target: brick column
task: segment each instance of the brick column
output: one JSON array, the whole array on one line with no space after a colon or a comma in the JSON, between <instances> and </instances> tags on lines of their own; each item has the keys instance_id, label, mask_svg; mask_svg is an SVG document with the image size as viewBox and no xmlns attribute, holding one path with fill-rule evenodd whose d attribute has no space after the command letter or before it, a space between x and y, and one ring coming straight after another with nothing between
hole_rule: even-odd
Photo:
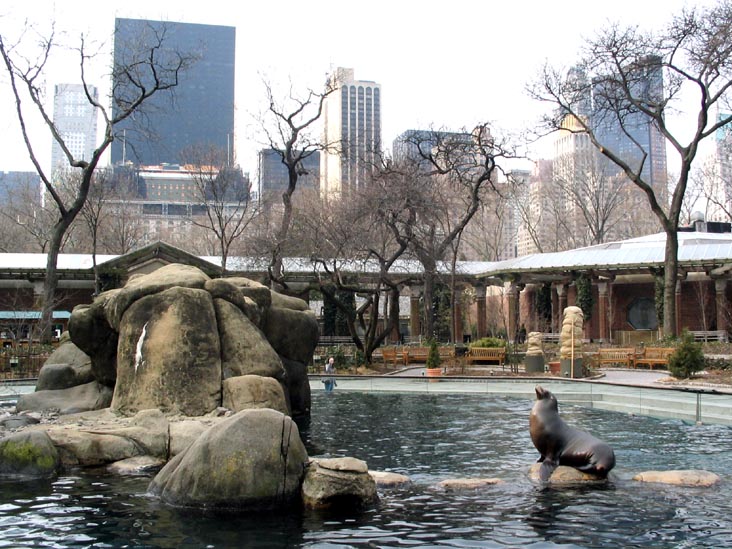
<instances>
[{"instance_id":1,"label":"brick column","mask_svg":"<svg viewBox=\"0 0 732 549\"><path fill-rule=\"evenodd\" d=\"M421 326L420 305L421 287L415 286L410 286L410 335L412 338L416 338L421 335Z\"/></svg>"},{"instance_id":2,"label":"brick column","mask_svg":"<svg viewBox=\"0 0 732 549\"><path fill-rule=\"evenodd\" d=\"M717 279L714 281L715 285L716 301L715 299L716 311L716 318L717 330L728 330L729 326L729 304L726 297L727 283L727 279Z\"/></svg>"},{"instance_id":3,"label":"brick column","mask_svg":"<svg viewBox=\"0 0 732 549\"><path fill-rule=\"evenodd\" d=\"M676 334L680 335L682 330L681 305L682 280L677 280L675 291L676 320Z\"/></svg>"},{"instance_id":4,"label":"brick column","mask_svg":"<svg viewBox=\"0 0 732 549\"><path fill-rule=\"evenodd\" d=\"M610 340L608 329L608 282L598 282L597 284L599 296L598 303L598 316L599 338L602 343Z\"/></svg>"},{"instance_id":5,"label":"brick column","mask_svg":"<svg viewBox=\"0 0 732 549\"><path fill-rule=\"evenodd\" d=\"M487 336L487 318L486 295L486 289L485 285L475 285L476 297L477 319L477 338L481 338Z\"/></svg>"},{"instance_id":6,"label":"brick column","mask_svg":"<svg viewBox=\"0 0 732 549\"><path fill-rule=\"evenodd\" d=\"M514 341L518 327L518 323L519 289L516 283L510 282L507 287L508 303L507 334L508 341Z\"/></svg>"},{"instance_id":7,"label":"brick column","mask_svg":"<svg viewBox=\"0 0 732 549\"><path fill-rule=\"evenodd\" d=\"M453 342L457 344L462 343L463 339L462 303L462 287L456 284L455 290L453 316L453 327L452 331L453 337Z\"/></svg>"},{"instance_id":8,"label":"brick column","mask_svg":"<svg viewBox=\"0 0 732 549\"><path fill-rule=\"evenodd\" d=\"M564 284L557 284L555 286L557 297L557 309L555 318L556 326L555 332L560 332L563 319L563 312L567 305L567 286Z\"/></svg>"}]
</instances>

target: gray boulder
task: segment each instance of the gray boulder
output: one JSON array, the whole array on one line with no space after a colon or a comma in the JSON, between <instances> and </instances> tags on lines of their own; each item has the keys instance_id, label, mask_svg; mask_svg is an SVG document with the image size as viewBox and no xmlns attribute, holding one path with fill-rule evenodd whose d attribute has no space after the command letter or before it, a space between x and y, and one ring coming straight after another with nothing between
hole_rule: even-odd
<instances>
[{"instance_id":1,"label":"gray boulder","mask_svg":"<svg viewBox=\"0 0 732 549\"><path fill-rule=\"evenodd\" d=\"M65 332L62 342L51 354L41 368L35 390L37 391L46 390L63 389L96 381L92 371L90 357L75 345L68 337L68 332Z\"/></svg>"},{"instance_id":2,"label":"gray boulder","mask_svg":"<svg viewBox=\"0 0 732 549\"><path fill-rule=\"evenodd\" d=\"M108 324L116 331L120 331L120 323L125 312L130 305L143 297L159 293L174 287L202 289L210 278L198 268L182 264L168 264L148 274L130 279L123 288L109 298L106 302L104 308Z\"/></svg>"},{"instance_id":3,"label":"gray boulder","mask_svg":"<svg viewBox=\"0 0 732 549\"><path fill-rule=\"evenodd\" d=\"M27 414L15 414L0 418L0 427L4 429L20 429L32 425L40 423L40 419Z\"/></svg>"},{"instance_id":4,"label":"gray boulder","mask_svg":"<svg viewBox=\"0 0 732 549\"><path fill-rule=\"evenodd\" d=\"M35 389L36 391L64 389L96 381L91 370L90 360L86 365L79 367L72 364L52 364L46 363L40 370Z\"/></svg>"},{"instance_id":5,"label":"gray boulder","mask_svg":"<svg viewBox=\"0 0 732 549\"><path fill-rule=\"evenodd\" d=\"M185 507L243 509L268 509L295 502L298 498L302 476L308 458L296 425L288 416L270 409L256 409L238 412L209 429L185 450L167 463L150 484L149 490L168 504Z\"/></svg>"},{"instance_id":6,"label":"gray boulder","mask_svg":"<svg viewBox=\"0 0 732 549\"><path fill-rule=\"evenodd\" d=\"M41 431L26 431L12 434L0 440L0 479L7 480L21 480L47 478L55 476L60 467L60 460L58 452L48 435Z\"/></svg>"},{"instance_id":7,"label":"gray boulder","mask_svg":"<svg viewBox=\"0 0 732 549\"><path fill-rule=\"evenodd\" d=\"M326 509L336 506L340 509L345 508L359 508L378 501L375 479L369 474L366 463L361 460L349 457L344 458L316 459L311 461L305 476L302 487L302 496L304 505L309 508L320 509Z\"/></svg>"},{"instance_id":8,"label":"gray boulder","mask_svg":"<svg viewBox=\"0 0 732 549\"><path fill-rule=\"evenodd\" d=\"M304 300L296 297L274 292L271 292L271 306L277 308L284 308L299 311L309 311L310 309L308 303Z\"/></svg>"},{"instance_id":9,"label":"gray boulder","mask_svg":"<svg viewBox=\"0 0 732 549\"><path fill-rule=\"evenodd\" d=\"M214 303L221 346L223 377L226 378L250 374L275 378L280 380L284 378L285 372L282 362L279 357L262 333L254 324L239 308L225 300L217 298Z\"/></svg>"},{"instance_id":10,"label":"gray boulder","mask_svg":"<svg viewBox=\"0 0 732 549\"><path fill-rule=\"evenodd\" d=\"M102 409L110 406L112 399L112 390L108 387L94 381L85 384L58 390L43 390L32 393L21 395L16 405L16 411L37 411L58 410L60 414L71 414L85 411Z\"/></svg>"},{"instance_id":11,"label":"gray boulder","mask_svg":"<svg viewBox=\"0 0 732 549\"><path fill-rule=\"evenodd\" d=\"M201 419L190 419L186 420L171 422L169 428L169 435L170 439L169 446L169 459L181 453L200 437L206 431L213 425Z\"/></svg>"},{"instance_id":12,"label":"gray boulder","mask_svg":"<svg viewBox=\"0 0 732 549\"><path fill-rule=\"evenodd\" d=\"M116 362L118 333L108 323L105 314L105 305L119 290L112 290L100 294L91 305L79 305L74 308L69 321L69 331L71 339L76 346L90 358L92 373L96 381L113 388L116 380Z\"/></svg>"},{"instance_id":13,"label":"gray boulder","mask_svg":"<svg viewBox=\"0 0 732 549\"><path fill-rule=\"evenodd\" d=\"M271 307L267 313L263 328L265 336L277 353L281 356L291 360L305 364L309 363L312 358L319 336L319 329L317 321L313 313L309 311L298 311L290 309L275 307Z\"/></svg>"},{"instance_id":14,"label":"gray boulder","mask_svg":"<svg viewBox=\"0 0 732 549\"><path fill-rule=\"evenodd\" d=\"M272 293L268 287L258 282L242 277L229 277L223 280L236 287L242 295L254 301L261 311L266 311L272 306Z\"/></svg>"},{"instance_id":15,"label":"gray boulder","mask_svg":"<svg viewBox=\"0 0 732 549\"><path fill-rule=\"evenodd\" d=\"M168 421L159 410L146 410L129 419L119 419L108 422L101 421L97 424L85 425L85 418L81 414L76 425L69 423L62 426L52 426L47 429L48 435L59 450L63 465L71 466L97 466L145 455L165 460L168 455Z\"/></svg>"},{"instance_id":16,"label":"gray boulder","mask_svg":"<svg viewBox=\"0 0 732 549\"><path fill-rule=\"evenodd\" d=\"M222 299L236 306L242 312L257 326L261 326L261 321L263 310L261 306L241 290L241 287L231 282L232 279L222 279L220 278L207 281L204 287L211 295L215 299ZM268 302L260 297L259 301L263 303ZM241 281L247 279L237 279Z\"/></svg>"},{"instance_id":17,"label":"gray boulder","mask_svg":"<svg viewBox=\"0 0 732 549\"><path fill-rule=\"evenodd\" d=\"M281 357L286 373L286 375L283 386L286 400L289 404L291 413L293 417L309 416L311 409L311 392L310 385L307 373L307 367L305 364Z\"/></svg>"},{"instance_id":18,"label":"gray boulder","mask_svg":"<svg viewBox=\"0 0 732 549\"><path fill-rule=\"evenodd\" d=\"M205 290L176 287L139 299L130 305L123 317L119 339L117 361L117 379L112 406L114 410L129 414L145 409L155 408L168 412L194 416L203 415L215 409L221 403L221 378L220 347L212 298Z\"/></svg>"},{"instance_id":19,"label":"gray boulder","mask_svg":"<svg viewBox=\"0 0 732 549\"><path fill-rule=\"evenodd\" d=\"M246 409L261 408L269 408L289 415L283 389L281 385L273 378L254 375L247 375L226 379L223 384L223 406L236 412Z\"/></svg>"}]
</instances>

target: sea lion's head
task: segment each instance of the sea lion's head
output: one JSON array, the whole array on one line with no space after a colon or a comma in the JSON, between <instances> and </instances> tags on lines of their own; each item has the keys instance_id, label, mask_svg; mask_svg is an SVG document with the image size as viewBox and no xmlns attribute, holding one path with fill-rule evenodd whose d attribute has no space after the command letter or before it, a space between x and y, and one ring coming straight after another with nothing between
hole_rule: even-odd
<instances>
[{"instance_id":1,"label":"sea lion's head","mask_svg":"<svg viewBox=\"0 0 732 549\"><path fill-rule=\"evenodd\" d=\"M537 385L535 388L536 395L537 397L537 401L542 403L543 407L548 407L556 410L558 409L558 405L556 397L554 396L552 392L542 387Z\"/></svg>"}]
</instances>

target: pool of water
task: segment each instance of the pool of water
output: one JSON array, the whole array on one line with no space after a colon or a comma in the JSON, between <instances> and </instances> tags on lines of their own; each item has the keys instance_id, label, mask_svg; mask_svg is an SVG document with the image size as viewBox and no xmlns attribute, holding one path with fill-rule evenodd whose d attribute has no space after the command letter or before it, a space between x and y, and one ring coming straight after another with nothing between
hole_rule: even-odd
<instances>
[{"instance_id":1,"label":"pool of water","mask_svg":"<svg viewBox=\"0 0 732 549\"><path fill-rule=\"evenodd\" d=\"M123 478L86 472L63 476L54 481L28 484L0 484L0 547L568 547L732 547L732 489L728 472L732 463L732 429L717 425L694 425L676 420L659 420L559 403L565 420L606 440L616 449L617 465L608 484L602 487L544 488L530 483L525 472L538 456L528 435L528 414L533 401L492 395L360 393L337 390L333 393L315 392L312 420L301 428L310 456L352 456L366 460L371 469L409 474L414 483L400 489L380 489L380 503L356 515L293 510L279 513L206 516L198 512L173 509L146 495L147 478ZM722 475L722 485L713 489L668 487L639 484L629 479L637 472L650 469L686 469L703 468ZM479 490L455 493L435 488L440 480L461 477L500 477L505 483Z\"/></svg>"}]
</instances>

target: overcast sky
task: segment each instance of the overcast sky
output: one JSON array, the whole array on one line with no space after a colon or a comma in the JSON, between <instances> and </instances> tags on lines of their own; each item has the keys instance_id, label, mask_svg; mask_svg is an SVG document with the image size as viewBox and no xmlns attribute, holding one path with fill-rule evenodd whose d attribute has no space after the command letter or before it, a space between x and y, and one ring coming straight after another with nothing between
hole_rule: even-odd
<instances>
[{"instance_id":1,"label":"overcast sky","mask_svg":"<svg viewBox=\"0 0 732 549\"><path fill-rule=\"evenodd\" d=\"M110 47L115 17L141 18L235 26L237 30L236 73L236 127L239 158L245 171L256 172L254 152L259 146L252 115L260 111L264 92L262 76L281 83L291 79L295 88L321 85L332 66L354 67L357 79L374 80L382 85L382 140L387 147L399 133L408 129L434 127L456 130L489 120L499 131L518 131L531 125L540 113L541 106L527 97L524 88L546 60L557 66L570 66L577 55L583 40L614 20L654 29L687 5L708 5L712 0L615 0L611 2L520 0L501 2L494 0L373 0L361 3L338 0L227 2L216 0L201 1L127 0L117 3L100 0L0 0L0 34L16 36L28 20L43 29L55 21L56 33L67 33L66 42L77 42L80 32ZM19 132L4 70L0 74L0 170L33 170ZM67 57L56 61L46 81L50 103L54 84L80 82ZM35 134L41 156L50 163L50 136ZM101 69L99 87L105 89Z\"/></svg>"}]
</instances>

